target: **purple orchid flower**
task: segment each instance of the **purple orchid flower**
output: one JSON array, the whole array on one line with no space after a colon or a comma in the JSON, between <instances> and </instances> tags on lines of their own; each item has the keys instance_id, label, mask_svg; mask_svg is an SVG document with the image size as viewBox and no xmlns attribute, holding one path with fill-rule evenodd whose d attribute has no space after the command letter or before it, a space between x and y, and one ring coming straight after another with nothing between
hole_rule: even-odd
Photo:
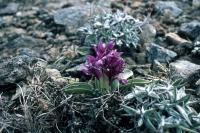
<instances>
[{"instance_id":1,"label":"purple orchid flower","mask_svg":"<svg viewBox=\"0 0 200 133\"><path fill-rule=\"evenodd\" d=\"M99 43L99 45L98 46L94 48L96 53L96 56L91 56L90 54L87 58L87 61L84 69L83 70L83 71L85 74L94 76L99 79L104 76L107 76L109 80L109 81L111 84L113 80L117 79L122 83L127 83L127 80L123 79L118 79L117 75L118 76L121 72L122 73L125 67L125 62L121 56L122 54L121 52L117 52L117 51L118 50L114 49L115 43L115 41L112 41L107 44L107 45L104 43Z\"/></svg>"}]
</instances>

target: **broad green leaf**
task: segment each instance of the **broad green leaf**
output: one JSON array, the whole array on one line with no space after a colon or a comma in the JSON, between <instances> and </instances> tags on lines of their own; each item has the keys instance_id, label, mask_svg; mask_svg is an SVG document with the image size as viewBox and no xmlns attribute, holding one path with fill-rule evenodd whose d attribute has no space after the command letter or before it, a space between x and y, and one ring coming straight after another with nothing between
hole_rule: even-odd
<instances>
[{"instance_id":1,"label":"broad green leaf","mask_svg":"<svg viewBox=\"0 0 200 133\"><path fill-rule=\"evenodd\" d=\"M118 80L114 80L112 83L111 87L113 90L118 89L120 84Z\"/></svg>"},{"instance_id":2,"label":"broad green leaf","mask_svg":"<svg viewBox=\"0 0 200 133\"><path fill-rule=\"evenodd\" d=\"M92 85L91 85L87 83L82 82L78 82L78 83L71 84L65 87L64 88L65 93L72 94L70 93L77 94L95 94L93 93L93 89Z\"/></svg>"},{"instance_id":3,"label":"broad green leaf","mask_svg":"<svg viewBox=\"0 0 200 133\"><path fill-rule=\"evenodd\" d=\"M99 88L102 92L109 93L110 91L109 78L105 75L104 75L98 80L96 81L99 81L99 87L101 88Z\"/></svg>"},{"instance_id":4,"label":"broad green leaf","mask_svg":"<svg viewBox=\"0 0 200 133\"><path fill-rule=\"evenodd\" d=\"M153 81L143 79L135 78L136 79L131 79L127 82L129 83L125 85L122 85L119 87L123 89L124 88L130 88L136 86L143 86L147 84L149 84Z\"/></svg>"}]
</instances>

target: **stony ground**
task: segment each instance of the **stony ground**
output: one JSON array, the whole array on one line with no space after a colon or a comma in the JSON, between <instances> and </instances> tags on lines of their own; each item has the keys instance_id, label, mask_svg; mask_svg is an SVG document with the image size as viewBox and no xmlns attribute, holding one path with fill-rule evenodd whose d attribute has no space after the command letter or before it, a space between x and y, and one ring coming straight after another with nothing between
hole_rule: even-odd
<instances>
[{"instance_id":1,"label":"stony ground","mask_svg":"<svg viewBox=\"0 0 200 133\"><path fill-rule=\"evenodd\" d=\"M198 99L200 94L200 0L169 0L165 1L153 0L81 0L0 0L0 91L3 97L6 92L10 91L15 93L17 87L16 84L28 83L32 82L32 78L37 68L43 68L40 77L44 78L49 77L54 83L60 87L64 86L69 82L76 80L82 80L85 78L78 73L68 70L84 62L84 58L79 58L80 53L79 48L83 46L81 38L76 33L77 29L85 24L94 16L103 12L121 10L142 21L148 21L143 25L140 42L143 47L136 51L130 53L128 57L125 57L128 65L133 69L134 75L142 77L153 76L163 77L168 74L160 66L164 67L171 70L170 77L178 76L183 78L187 81L190 93L194 94Z\"/></svg>"}]
</instances>

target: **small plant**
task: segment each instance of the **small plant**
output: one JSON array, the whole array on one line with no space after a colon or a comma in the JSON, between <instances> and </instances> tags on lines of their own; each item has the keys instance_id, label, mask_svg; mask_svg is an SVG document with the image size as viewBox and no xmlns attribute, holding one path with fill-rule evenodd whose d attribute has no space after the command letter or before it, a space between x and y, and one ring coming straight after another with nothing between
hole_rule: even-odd
<instances>
[{"instance_id":1,"label":"small plant","mask_svg":"<svg viewBox=\"0 0 200 133\"><path fill-rule=\"evenodd\" d=\"M118 88L119 88L119 83L125 84L128 83L127 77L128 78L133 75L133 72L129 70L125 69L125 62L123 58L121 57L122 53L117 51L114 47L116 45L115 41L112 41L107 44L103 43L99 43L99 45L93 49L95 49L96 56L90 56L92 55L87 56L87 61L85 65L84 64L83 72L87 75L95 76L94 77L95 79L93 83L95 88L99 90L101 90L101 92L108 93L112 90ZM90 85L84 85L86 83L81 83L82 85L80 85L80 83L79 82L78 89L81 86L84 86L83 89L79 90L80 91L88 92L91 91L92 86ZM68 89L66 89L69 93L69 87L68 85ZM75 85L76 87L74 88L77 88L77 85ZM69 85L72 86L74 85Z\"/></svg>"},{"instance_id":2,"label":"small plant","mask_svg":"<svg viewBox=\"0 0 200 133\"><path fill-rule=\"evenodd\" d=\"M181 84L181 80L178 80L172 83L167 82L151 84L144 87L134 87L132 92L124 97L124 103L122 107L127 113L126 115L131 117L134 121L134 125L133 128L135 131L142 132L163 133L167 132L186 133L200 133L200 115L190 106L194 101L191 100L189 95L185 94L185 88Z\"/></svg>"},{"instance_id":3,"label":"small plant","mask_svg":"<svg viewBox=\"0 0 200 133\"><path fill-rule=\"evenodd\" d=\"M85 45L89 45L96 44L100 41L108 43L111 39L116 40L117 45L122 46L128 47L132 46L136 48L138 45L140 29L141 22L126 14L118 11L117 13L112 13L114 14L109 13L95 17L90 23L90 24L80 28L79 30L84 37L85 37L84 42Z\"/></svg>"},{"instance_id":4,"label":"small plant","mask_svg":"<svg viewBox=\"0 0 200 133\"><path fill-rule=\"evenodd\" d=\"M195 57L196 56L200 55L200 42L198 41L197 40L194 44L194 50L193 48L192 53Z\"/></svg>"}]
</instances>

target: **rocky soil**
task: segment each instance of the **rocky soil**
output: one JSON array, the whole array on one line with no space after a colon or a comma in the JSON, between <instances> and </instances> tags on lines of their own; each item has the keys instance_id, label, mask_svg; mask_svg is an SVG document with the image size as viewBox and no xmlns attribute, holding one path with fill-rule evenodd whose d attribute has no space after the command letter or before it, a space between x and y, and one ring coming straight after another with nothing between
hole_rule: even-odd
<instances>
[{"instance_id":1,"label":"rocky soil","mask_svg":"<svg viewBox=\"0 0 200 133\"><path fill-rule=\"evenodd\" d=\"M187 81L188 91L199 99L200 91L200 4L200 0L137 0L48 0L0 0L0 94L1 98L10 99L19 87L32 83L34 79L40 78L41 82L47 79L57 87L61 88L71 82L80 80L83 81L87 78L79 70L78 66L85 62L85 56L81 56L82 54L80 49L83 45L81 38L77 33L77 29L87 23L93 17L99 14L119 10L123 11L142 21L147 21L142 27L141 38L140 42L143 46L136 51L130 51L130 55L125 57L128 66L133 70L135 77L146 77L150 75L162 78L169 74L171 78L180 77Z\"/></svg>"}]
</instances>

